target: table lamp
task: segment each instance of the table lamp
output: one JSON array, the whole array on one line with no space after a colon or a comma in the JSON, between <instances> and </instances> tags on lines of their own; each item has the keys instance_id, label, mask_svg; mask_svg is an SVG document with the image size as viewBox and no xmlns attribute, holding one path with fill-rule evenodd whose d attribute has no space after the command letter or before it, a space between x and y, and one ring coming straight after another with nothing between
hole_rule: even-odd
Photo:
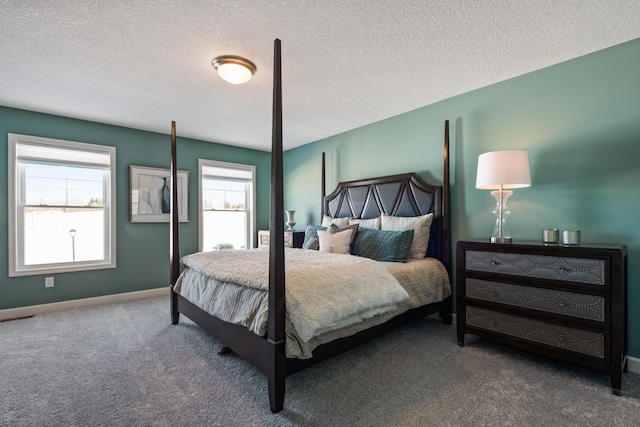
<instances>
[{"instance_id":1,"label":"table lamp","mask_svg":"<svg viewBox=\"0 0 640 427\"><path fill-rule=\"evenodd\" d=\"M484 153L478 157L478 162L476 184L476 189L495 190L490 193L496 200L496 206L492 212L496 217L496 224L491 239L491 243L512 243L512 238L507 228L506 220L511 211L507 206L507 200L514 193L510 189L529 187L531 183L528 153L523 150L503 150Z\"/></svg>"}]
</instances>

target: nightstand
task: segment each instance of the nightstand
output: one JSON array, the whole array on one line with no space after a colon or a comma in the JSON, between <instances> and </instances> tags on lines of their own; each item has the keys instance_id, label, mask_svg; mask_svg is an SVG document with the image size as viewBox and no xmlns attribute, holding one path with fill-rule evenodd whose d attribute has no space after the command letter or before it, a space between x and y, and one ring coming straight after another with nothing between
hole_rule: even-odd
<instances>
[{"instance_id":1,"label":"nightstand","mask_svg":"<svg viewBox=\"0 0 640 427\"><path fill-rule=\"evenodd\" d=\"M457 332L459 345L463 346L466 333L482 336L523 349L537 352L594 368L609 374L613 393L620 394L622 370L626 370L626 313L627 249L625 245L582 244L574 246L550 245L534 242L518 242L510 244L489 243L485 240L458 241L456 254Z\"/></svg>"},{"instance_id":2,"label":"nightstand","mask_svg":"<svg viewBox=\"0 0 640 427\"><path fill-rule=\"evenodd\" d=\"M289 231L284 231L284 246L287 247L298 248L302 248L305 232ZM269 230L259 230L258 233L258 247L269 246L270 234Z\"/></svg>"}]
</instances>

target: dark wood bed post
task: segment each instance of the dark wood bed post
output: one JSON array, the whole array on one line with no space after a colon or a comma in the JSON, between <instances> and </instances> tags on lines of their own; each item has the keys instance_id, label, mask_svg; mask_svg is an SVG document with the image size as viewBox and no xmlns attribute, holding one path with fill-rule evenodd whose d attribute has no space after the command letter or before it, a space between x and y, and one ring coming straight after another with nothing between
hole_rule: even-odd
<instances>
[{"instance_id":1,"label":"dark wood bed post","mask_svg":"<svg viewBox=\"0 0 640 427\"><path fill-rule=\"evenodd\" d=\"M171 303L171 318L172 324L178 324L179 320L178 301L178 295L172 290L176 283L180 273L179 227L178 212L177 181L176 132L176 127L175 120L171 122L171 157L172 157L170 169L172 188L170 199L171 208L170 225L170 269Z\"/></svg>"},{"instance_id":2,"label":"dark wood bed post","mask_svg":"<svg viewBox=\"0 0 640 427\"><path fill-rule=\"evenodd\" d=\"M285 285L284 230L283 185L282 113L281 60L281 41L277 38L274 43L274 64L272 146L270 215L269 276L269 305L267 334L269 366L268 373L268 388L270 404L272 412L278 412L283 409L285 389L286 361L285 348Z\"/></svg>"},{"instance_id":3,"label":"dark wood bed post","mask_svg":"<svg viewBox=\"0 0 640 427\"><path fill-rule=\"evenodd\" d=\"M449 150L449 121L445 120L444 147L444 162L443 185L443 210L444 214L442 220L443 245L442 250L442 256L446 268L451 276L451 262L452 258L451 249L451 228L450 224L451 220L450 209L450 173Z\"/></svg>"},{"instance_id":4,"label":"dark wood bed post","mask_svg":"<svg viewBox=\"0 0 640 427\"><path fill-rule=\"evenodd\" d=\"M325 206L326 188L326 184L325 161L325 152L322 152L321 178L321 209L320 222L322 221L325 214Z\"/></svg>"},{"instance_id":5,"label":"dark wood bed post","mask_svg":"<svg viewBox=\"0 0 640 427\"><path fill-rule=\"evenodd\" d=\"M444 162L443 185L443 202L442 235L441 239L442 245L441 252L442 261L448 273L450 280L452 280L452 255L450 199L450 172L449 149L449 120L445 120L444 147ZM452 324L452 296L449 296L444 302L442 310L440 314L444 324Z\"/></svg>"}]
</instances>

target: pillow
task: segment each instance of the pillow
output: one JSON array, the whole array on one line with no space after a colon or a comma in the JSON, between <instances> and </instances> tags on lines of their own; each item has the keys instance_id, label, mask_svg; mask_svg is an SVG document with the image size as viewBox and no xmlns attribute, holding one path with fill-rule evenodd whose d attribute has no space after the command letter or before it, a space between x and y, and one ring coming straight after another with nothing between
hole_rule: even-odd
<instances>
[{"instance_id":1,"label":"pillow","mask_svg":"<svg viewBox=\"0 0 640 427\"><path fill-rule=\"evenodd\" d=\"M379 261L402 262L406 262L407 257L414 233L413 229L402 231L377 230L360 227L352 251L353 255L369 258Z\"/></svg>"},{"instance_id":2,"label":"pillow","mask_svg":"<svg viewBox=\"0 0 640 427\"><path fill-rule=\"evenodd\" d=\"M326 230L326 227L319 226L315 225L310 225L308 224L305 230L305 234L302 246L303 249L319 250L319 243L317 231L321 230Z\"/></svg>"},{"instance_id":3,"label":"pillow","mask_svg":"<svg viewBox=\"0 0 640 427\"><path fill-rule=\"evenodd\" d=\"M350 244L353 231L349 230L338 232L334 234L328 231L322 230L318 230L317 232L319 240L319 252L327 252L339 254L350 254Z\"/></svg>"},{"instance_id":4,"label":"pillow","mask_svg":"<svg viewBox=\"0 0 640 427\"><path fill-rule=\"evenodd\" d=\"M381 219L382 218L378 217L377 218L367 219L360 219L352 218L354 219L349 219L349 225L358 224L362 227L371 229L380 230L381 228Z\"/></svg>"},{"instance_id":5,"label":"pillow","mask_svg":"<svg viewBox=\"0 0 640 427\"><path fill-rule=\"evenodd\" d=\"M349 217L334 218L327 215L323 215L323 217L321 225L325 227L328 227L333 224L337 225L339 227L344 227L349 225Z\"/></svg>"},{"instance_id":6,"label":"pillow","mask_svg":"<svg viewBox=\"0 0 640 427\"><path fill-rule=\"evenodd\" d=\"M354 243L356 238L359 226L358 224L343 226L345 227L339 227L335 224L331 224L327 230L328 231L333 234L344 231L349 230L352 232L350 243L350 247L352 247Z\"/></svg>"},{"instance_id":7,"label":"pillow","mask_svg":"<svg viewBox=\"0 0 640 427\"><path fill-rule=\"evenodd\" d=\"M425 215L416 217L399 217L383 214L381 218L381 230L402 231L412 229L414 230L413 240L409 251L408 258L413 259L421 259L425 257L429 241L431 224L433 219L433 214L431 213Z\"/></svg>"}]
</instances>

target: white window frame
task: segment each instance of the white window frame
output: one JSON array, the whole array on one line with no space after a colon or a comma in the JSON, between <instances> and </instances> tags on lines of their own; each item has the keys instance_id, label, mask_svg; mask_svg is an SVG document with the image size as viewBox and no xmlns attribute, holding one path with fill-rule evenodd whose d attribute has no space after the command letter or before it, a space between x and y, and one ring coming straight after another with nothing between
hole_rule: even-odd
<instances>
[{"instance_id":1,"label":"white window frame","mask_svg":"<svg viewBox=\"0 0 640 427\"><path fill-rule=\"evenodd\" d=\"M24 135L8 133L8 208L9 260L9 277L50 274L68 272L116 268L116 147ZM106 196L103 205L105 214L104 223L104 260L78 261L33 265L24 265L23 241L24 231L24 216L22 212L21 190L23 177L19 176L17 145L19 144L38 145L46 147L61 148L109 156L109 179L104 183ZM51 159L61 165L74 163Z\"/></svg>"},{"instance_id":2,"label":"white window frame","mask_svg":"<svg viewBox=\"0 0 640 427\"><path fill-rule=\"evenodd\" d=\"M251 188L246 209L248 213L247 218L247 235L245 245L246 249L255 247L255 228L256 217L255 212L256 196L255 173L256 169L254 165L250 165L226 162L204 159L198 159L198 193L199 237L199 250L204 252L204 232L203 209L204 204L203 197L203 190L202 186L203 178L210 175L205 175L203 171L205 167L212 167L243 171L251 173ZM223 175L218 177L223 179L228 178ZM211 251L211 248L206 249Z\"/></svg>"}]
</instances>

